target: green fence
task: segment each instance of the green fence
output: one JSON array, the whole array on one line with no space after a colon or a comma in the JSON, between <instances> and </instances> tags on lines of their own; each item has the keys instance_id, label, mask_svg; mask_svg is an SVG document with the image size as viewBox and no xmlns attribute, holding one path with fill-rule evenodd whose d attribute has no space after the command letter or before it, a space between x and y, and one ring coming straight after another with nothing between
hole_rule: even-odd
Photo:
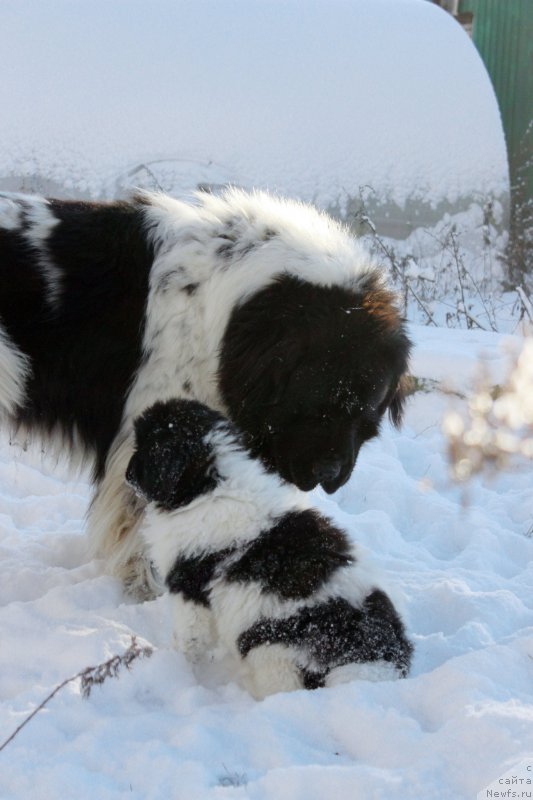
<instances>
[{"instance_id":1,"label":"green fence","mask_svg":"<svg viewBox=\"0 0 533 800\"><path fill-rule=\"evenodd\" d=\"M473 14L473 39L482 57L492 81L501 111L508 151L511 179L514 188L519 182L528 200L533 196L533 0L460 0L459 12Z\"/></svg>"}]
</instances>

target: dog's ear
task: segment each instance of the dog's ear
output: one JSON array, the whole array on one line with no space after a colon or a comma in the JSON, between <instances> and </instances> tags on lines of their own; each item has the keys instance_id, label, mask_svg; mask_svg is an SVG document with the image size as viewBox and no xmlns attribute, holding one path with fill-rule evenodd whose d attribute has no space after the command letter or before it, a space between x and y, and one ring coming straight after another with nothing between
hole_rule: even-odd
<instances>
[{"instance_id":1,"label":"dog's ear","mask_svg":"<svg viewBox=\"0 0 533 800\"><path fill-rule=\"evenodd\" d=\"M214 465L214 454L210 445L205 442L205 435L220 416L194 401L177 400L164 403L157 403L142 414L135 422L135 432L136 448L126 471L126 480L137 492L164 510L172 510L186 505L198 496L213 488L216 484Z\"/></svg>"},{"instance_id":2,"label":"dog's ear","mask_svg":"<svg viewBox=\"0 0 533 800\"><path fill-rule=\"evenodd\" d=\"M388 405L389 415L390 418L395 427L399 428L402 421L405 400L409 392L411 381L410 377L404 373L400 379L393 393Z\"/></svg>"},{"instance_id":3,"label":"dog's ear","mask_svg":"<svg viewBox=\"0 0 533 800\"><path fill-rule=\"evenodd\" d=\"M176 507L181 504L176 502L179 485L187 465L187 460L182 452L171 445L161 447L158 443L153 446L145 446L138 448L130 460L126 473L126 479L129 485L138 493L149 501L153 501L167 509Z\"/></svg>"}]
</instances>

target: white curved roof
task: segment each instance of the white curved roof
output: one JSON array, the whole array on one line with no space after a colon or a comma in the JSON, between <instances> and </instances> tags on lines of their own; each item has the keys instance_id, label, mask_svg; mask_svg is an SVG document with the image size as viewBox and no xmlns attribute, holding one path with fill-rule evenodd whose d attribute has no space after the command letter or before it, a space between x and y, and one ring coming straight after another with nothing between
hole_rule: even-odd
<instances>
[{"instance_id":1,"label":"white curved roof","mask_svg":"<svg viewBox=\"0 0 533 800\"><path fill-rule=\"evenodd\" d=\"M150 0L92 0L88 3L59 0L39 4L30 0L4 0L0 6L0 109L0 177L38 174L76 193L112 194L127 184L150 185L152 172L165 190L184 191L202 182L253 185L276 190L327 206L369 183L380 196L401 205L410 197L434 204L444 199L453 202L470 193L503 192L507 189L507 167L503 134L495 97L483 64L469 38L449 15L425 0L263 0Z\"/></svg>"}]
</instances>

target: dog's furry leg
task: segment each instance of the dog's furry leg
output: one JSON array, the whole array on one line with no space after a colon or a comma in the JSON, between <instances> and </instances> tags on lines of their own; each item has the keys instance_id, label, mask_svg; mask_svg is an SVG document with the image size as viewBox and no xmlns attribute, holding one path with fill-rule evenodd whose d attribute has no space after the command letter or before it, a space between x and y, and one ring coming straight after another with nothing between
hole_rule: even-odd
<instances>
[{"instance_id":1,"label":"dog's furry leg","mask_svg":"<svg viewBox=\"0 0 533 800\"><path fill-rule=\"evenodd\" d=\"M297 666L295 653L292 649L280 644L262 645L253 649L244 660L246 671L244 678L244 683L248 691L257 699L262 699L269 695L282 691L291 691L303 688L299 670Z\"/></svg>"},{"instance_id":2,"label":"dog's furry leg","mask_svg":"<svg viewBox=\"0 0 533 800\"><path fill-rule=\"evenodd\" d=\"M133 451L131 436L120 436L115 448L111 451L107 461L105 475L98 485L88 513L88 531L92 555L104 558L106 570L121 580L127 594L140 601L151 599L162 593L163 587L159 584L147 555L139 529L144 507L142 502L125 482L126 468Z\"/></svg>"},{"instance_id":3,"label":"dog's furry leg","mask_svg":"<svg viewBox=\"0 0 533 800\"><path fill-rule=\"evenodd\" d=\"M174 625L173 638L175 648L184 653L190 662L194 663L202 659L214 642L213 615L209 608L189 600L185 600L180 594L172 595Z\"/></svg>"}]
</instances>

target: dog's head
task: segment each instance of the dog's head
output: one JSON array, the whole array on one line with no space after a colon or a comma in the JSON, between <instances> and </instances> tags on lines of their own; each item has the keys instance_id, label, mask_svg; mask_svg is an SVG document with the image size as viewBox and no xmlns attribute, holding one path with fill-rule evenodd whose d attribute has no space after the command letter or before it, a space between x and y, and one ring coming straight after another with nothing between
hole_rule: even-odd
<instances>
[{"instance_id":1,"label":"dog's head","mask_svg":"<svg viewBox=\"0 0 533 800\"><path fill-rule=\"evenodd\" d=\"M206 435L223 419L218 413L195 401L183 400L171 400L166 402L157 402L135 420L135 450L127 468L126 479L132 488L150 502L154 502L158 508L169 511L186 505L199 496L214 489L217 484L217 476L214 464L215 457L211 446L206 440Z\"/></svg>"},{"instance_id":2,"label":"dog's head","mask_svg":"<svg viewBox=\"0 0 533 800\"><path fill-rule=\"evenodd\" d=\"M266 464L303 490L309 490L319 484L329 493L334 492L349 479L362 444L378 434L381 420L387 411L396 426L401 420L405 389L405 380L410 344L391 294L374 274L370 274L353 290L337 286L327 287L311 284L290 276L283 276L235 309L226 329L220 356L219 385L231 418L243 431L252 453L261 457Z\"/></svg>"}]
</instances>

